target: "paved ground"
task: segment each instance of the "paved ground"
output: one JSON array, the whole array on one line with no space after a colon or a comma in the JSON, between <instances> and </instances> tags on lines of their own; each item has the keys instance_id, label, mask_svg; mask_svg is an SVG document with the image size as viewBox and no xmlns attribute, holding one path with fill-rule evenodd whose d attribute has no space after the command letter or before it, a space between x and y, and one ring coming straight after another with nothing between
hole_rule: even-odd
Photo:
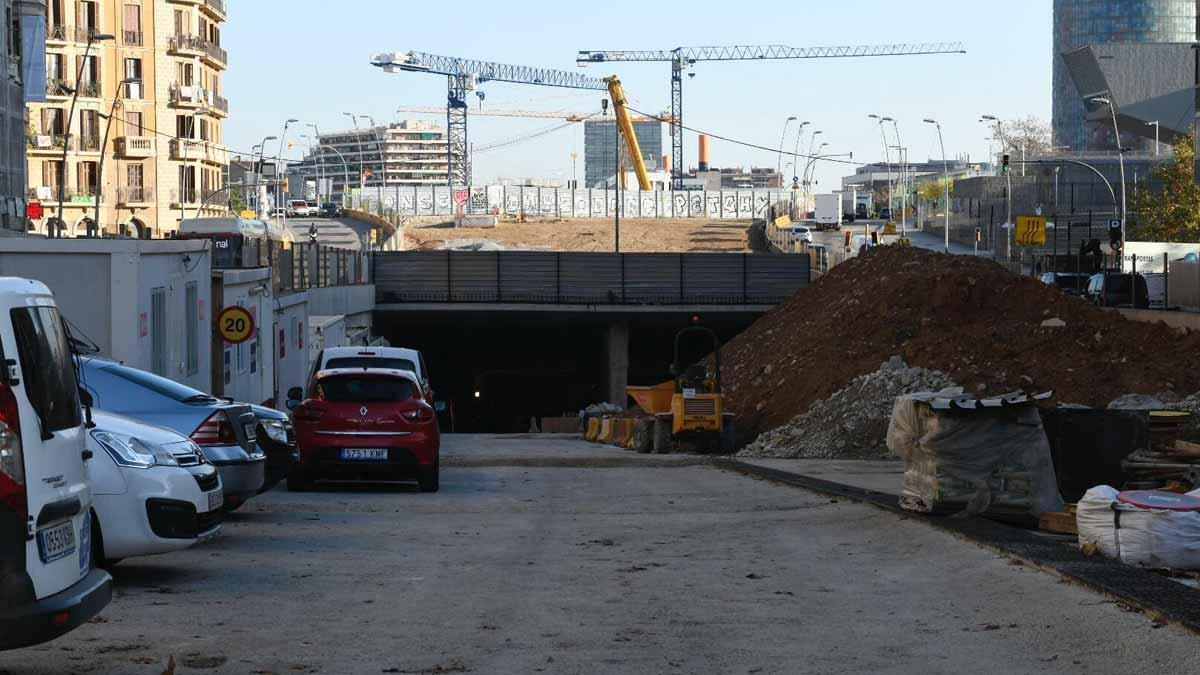
<instances>
[{"instance_id":1,"label":"paved ground","mask_svg":"<svg viewBox=\"0 0 1200 675\"><path fill-rule=\"evenodd\" d=\"M310 227L315 226L317 231L317 236L319 244L355 250L361 250L363 238L369 235L370 225L347 218L336 219L328 218L321 218L299 219L294 218L287 221L288 226L292 231L297 242L305 243L309 241Z\"/></svg>"},{"instance_id":2,"label":"paved ground","mask_svg":"<svg viewBox=\"0 0 1200 675\"><path fill-rule=\"evenodd\" d=\"M647 466L636 455L600 468L585 465L593 447L565 438L448 437L447 464L478 463L444 468L442 493L427 496L408 490L358 490L297 494L275 491L251 503L212 544L169 556L123 562L117 569L117 597L101 619L48 646L0 654L0 672L13 675L76 672L159 674L170 654L180 661L179 673L957 673L1070 673L1193 672L1200 652L1198 636L1127 611L1102 597L901 516L743 477L708 466ZM572 456L579 467L489 466L517 457L546 459Z\"/></svg>"}]
</instances>

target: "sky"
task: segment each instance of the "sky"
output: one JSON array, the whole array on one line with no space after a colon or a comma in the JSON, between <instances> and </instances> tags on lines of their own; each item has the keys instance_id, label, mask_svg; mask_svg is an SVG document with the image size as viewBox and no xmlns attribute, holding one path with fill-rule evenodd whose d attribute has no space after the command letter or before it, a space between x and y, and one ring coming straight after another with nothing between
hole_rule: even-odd
<instances>
[{"instance_id":1,"label":"sky","mask_svg":"<svg viewBox=\"0 0 1200 675\"><path fill-rule=\"evenodd\" d=\"M1051 101L1051 1L1012 0L985 12L977 1L808 0L774 3L709 2L671 3L619 0L586 3L534 0L444 3L385 0L231 0L222 38L230 60L223 88L232 108L224 139L234 152L246 153L266 136L280 135L285 119L300 119L287 134L294 146L283 155L299 159L312 123L323 133L354 126L346 113L371 116L379 123L404 119L446 120L444 115L397 114L397 106L445 108L446 78L420 73L387 74L369 64L374 53L414 51L565 70L597 77L619 74L633 108L652 113L670 109L670 66L666 63L621 63L578 70L574 59L579 50L668 49L680 46L785 45L797 47L962 41L968 54L874 58L698 63L684 87L685 126L769 148L778 148L787 117L799 118L788 126L784 150L794 149L799 120L812 122L805 134L820 130L825 153L853 153L853 164L883 160L883 143L872 113L898 119L900 138L913 162L942 157L935 128L921 121L930 116L942 123L947 156L984 160L991 131L977 120L984 113L1005 119L1033 115L1049 120ZM571 179L573 151L579 153L578 174L583 175L582 123L498 150L476 154L474 172L476 185L500 178ZM483 106L491 109L590 112L600 109L601 92L489 82ZM555 120L475 117L469 120L469 141L478 147L528 135L560 125ZM713 139L709 159L717 167L778 166L779 154ZM840 176L853 174L853 165L822 161L815 172L819 192L840 188ZM686 133L684 148L688 167L697 161L695 133ZM669 154L669 137L664 127L664 152Z\"/></svg>"}]
</instances>

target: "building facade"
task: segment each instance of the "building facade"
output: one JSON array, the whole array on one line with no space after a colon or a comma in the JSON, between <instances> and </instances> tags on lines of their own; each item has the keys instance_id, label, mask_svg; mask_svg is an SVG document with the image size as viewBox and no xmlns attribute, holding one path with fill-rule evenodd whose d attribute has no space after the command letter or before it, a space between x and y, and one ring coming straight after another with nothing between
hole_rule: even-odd
<instances>
[{"instance_id":1,"label":"building facade","mask_svg":"<svg viewBox=\"0 0 1200 675\"><path fill-rule=\"evenodd\" d=\"M1091 45L1177 43L1194 43L1197 39L1198 2L1194 0L1053 0L1053 145L1077 151L1111 150L1116 147L1111 123L1107 126L1099 121L1088 122L1088 112L1078 87L1072 78L1063 57L1067 52ZM1146 149L1147 139L1122 132L1122 148Z\"/></svg>"},{"instance_id":2,"label":"building facade","mask_svg":"<svg viewBox=\"0 0 1200 675\"><path fill-rule=\"evenodd\" d=\"M223 213L229 196L220 194L228 158L222 127L230 108L220 91L229 56L221 46L221 31L226 18L225 0L46 0L46 101L28 106L28 196L44 204L45 216L32 222L35 231L53 236L118 235L153 237L170 236L183 218Z\"/></svg>"},{"instance_id":3,"label":"building facade","mask_svg":"<svg viewBox=\"0 0 1200 675\"><path fill-rule=\"evenodd\" d=\"M40 92L41 73L39 56L44 49L44 26L45 0L0 0L0 20L5 22L0 33L0 232L24 232L26 211L26 149L25 106L29 95Z\"/></svg>"},{"instance_id":4,"label":"building facade","mask_svg":"<svg viewBox=\"0 0 1200 675\"><path fill-rule=\"evenodd\" d=\"M446 185L448 181L448 141L444 127L430 121L408 120L393 124L319 134L319 145L307 151L304 161L289 166L290 192L302 196L304 183L322 184L328 187L318 197L323 201L330 199L340 202L347 191L365 187Z\"/></svg>"},{"instance_id":5,"label":"building facade","mask_svg":"<svg viewBox=\"0 0 1200 675\"><path fill-rule=\"evenodd\" d=\"M585 175L583 187L601 187L610 182L616 173L614 148L619 146L622 166L627 170L632 167L625 142L618 137L615 120L609 118L584 121L584 145ZM638 140L642 157L649 171L663 170L663 145L662 122L655 120L635 120L633 123L635 135Z\"/></svg>"}]
</instances>

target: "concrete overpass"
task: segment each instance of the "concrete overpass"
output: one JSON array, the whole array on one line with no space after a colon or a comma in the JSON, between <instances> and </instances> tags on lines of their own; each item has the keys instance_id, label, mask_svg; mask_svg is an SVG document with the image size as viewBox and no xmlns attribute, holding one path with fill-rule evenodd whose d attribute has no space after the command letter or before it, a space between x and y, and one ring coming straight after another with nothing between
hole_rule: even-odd
<instances>
[{"instance_id":1,"label":"concrete overpass","mask_svg":"<svg viewBox=\"0 0 1200 675\"><path fill-rule=\"evenodd\" d=\"M407 251L375 254L376 330L392 343L421 349L428 358L440 399L449 399L462 409L474 410L477 424L459 430L519 431L520 415L557 415L602 400L624 405L626 384L650 384L667 379L674 332L697 315L726 341L810 282L808 257L792 255L696 253L571 253L508 251ZM707 354L707 346L697 345L700 352L685 355L696 360Z\"/></svg>"}]
</instances>

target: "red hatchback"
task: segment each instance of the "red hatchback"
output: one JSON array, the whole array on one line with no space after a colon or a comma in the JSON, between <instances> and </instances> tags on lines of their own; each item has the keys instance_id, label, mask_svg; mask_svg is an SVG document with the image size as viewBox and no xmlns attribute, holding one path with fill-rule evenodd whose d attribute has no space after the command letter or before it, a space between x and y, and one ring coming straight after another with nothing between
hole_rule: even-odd
<instances>
[{"instance_id":1,"label":"red hatchback","mask_svg":"<svg viewBox=\"0 0 1200 675\"><path fill-rule=\"evenodd\" d=\"M371 368L348 368L319 371L316 375L308 397L293 411L300 460L288 476L288 490L300 491L310 488L316 480L349 481L387 481L416 479L422 492L436 492L439 487L439 459L440 437L434 408L424 400L419 379L411 371Z\"/></svg>"}]
</instances>

